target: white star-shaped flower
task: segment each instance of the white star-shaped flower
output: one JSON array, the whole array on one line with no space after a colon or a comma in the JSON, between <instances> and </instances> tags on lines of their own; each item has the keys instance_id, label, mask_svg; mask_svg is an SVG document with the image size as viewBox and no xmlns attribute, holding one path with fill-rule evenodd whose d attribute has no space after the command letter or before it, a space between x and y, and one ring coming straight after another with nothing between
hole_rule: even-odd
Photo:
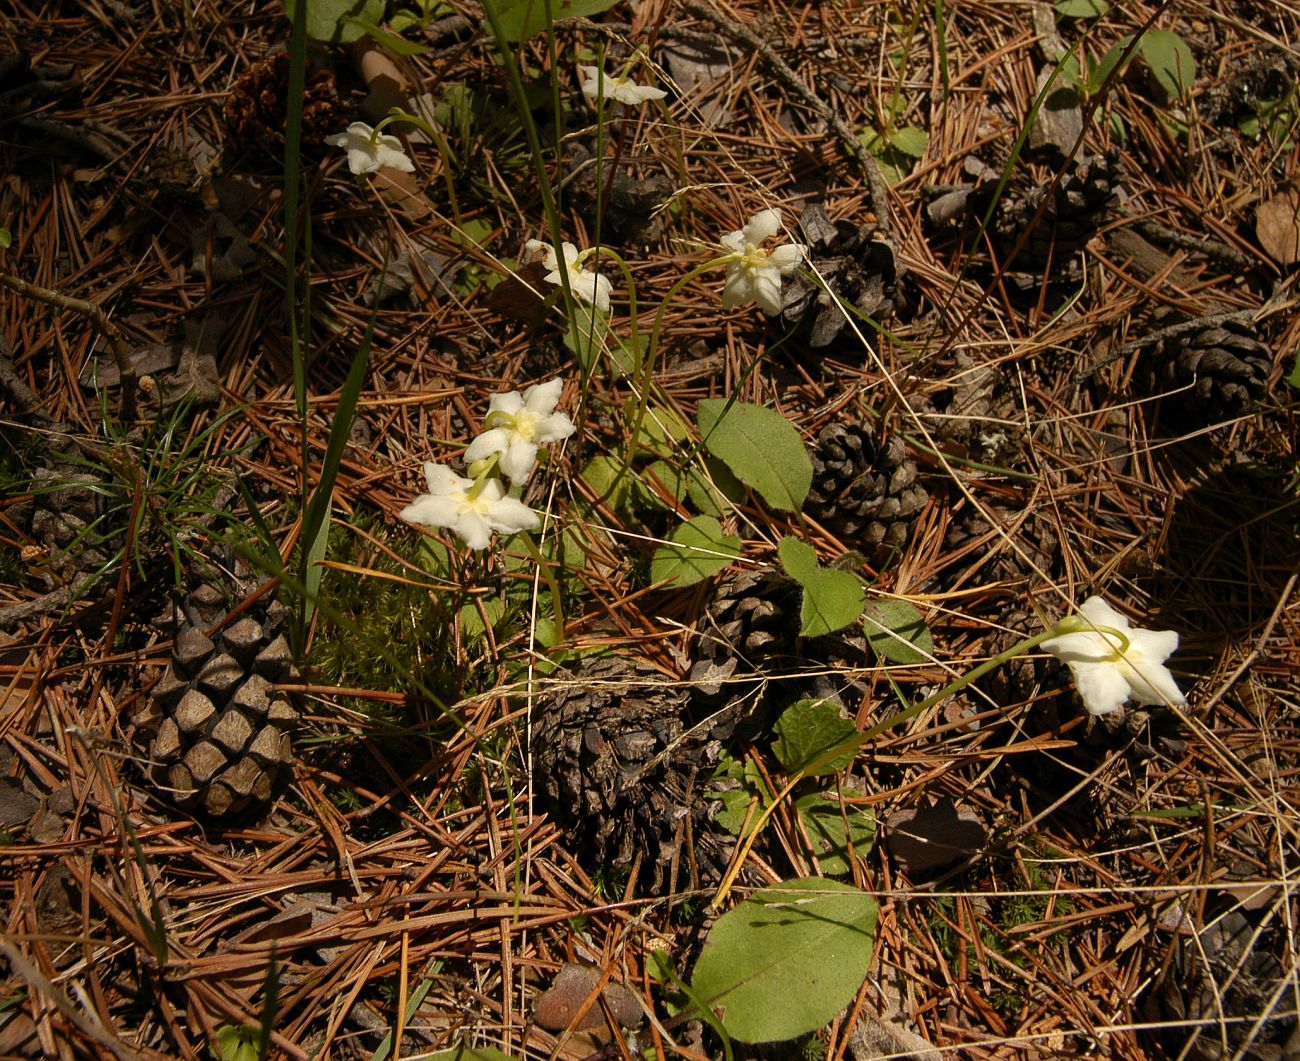
<instances>
[{"instance_id":1,"label":"white star-shaped flower","mask_svg":"<svg viewBox=\"0 0 1300 1061\"><path fill-rule=\"evenodd\" d=\"M660 89L638 85L626 76L612 76L595 66L587 66L580 65L578 69L583 79L581 87L582 92L594 102L602 98L629 105L638 105L644 102L661 99L667 97L667 92Z\"/></svg>"},{"instance_id":2,"label":"white star-shaped flower","mask_svg":"<svg viewBox=\"0 0 1300 1061\"><path fill-rule=\"evenodd\" d=\"M476 550L485 548L490 542L493 531L505 534L534 529L541 524L538 514L516 498L504 496L501 479L491 478L483 482L475 494L475 481L457 475L446 466L427 462L423 466L430 492L418 496L398 514L402 519L427 526L448 528L463 539L470 548Z\"/></svg>"},{"instance_id":3,"label":"white star-shaped flower","mask_svg":"<svg viewBox=\"0 0 1300 1061\"><path fill-rule=\"evenodd\" d=\"M561 248L571 290L576 298L594 306L603 313L609 314L612 288L608 278L580 267L583 259L588 252L580 252L575 245L569 242L563 242ZM544 280L557 286L561 285L558 256L553 246L538 240L528 240L526 250L533 252L541 251L543 255L543 264L549 271Z\"/></svg>"},{"instance_id":4,"label":"white star-shaped flower","mask_svg":"<svg viewBox=\"0 0 1300 1061\"><path fill-rule=\"evenodd\" d=\"M769 315L777 315L782 309L781 289L783 277L790 274L801 262L806 252L806 246L792 243L780 246L769 252L761 247L762 243L781 232L781 213L774 209L766 209L755 215L742 229L729 233L721 238L721 245L729 252L727 277L722 297L723 309L729 309L753 300Z\"/></svg>"},{"instance_id":5,"label":"white star-shaped flower","mask_svg":"<svg viewBox=\"0 0 1300 1061\"><path fill-rule=\"evenodd\" d=\"M526 482L534 466L539 443L563 440L574 433L575 426L566 414L555 411L563 390L563 380L557 379L544 384L531 386L522 394L514 392L492 395L486 420L487 430L472 441L465 454L466 463L472 464L499 453L498 467L513 483L520 484Z\"/></svg>"},{"instance_id":6,"label":"white star-shaped flower","mask_svg":"<svg viewBox=\"0 0 1300 1061\"><path fill-rule=\"evenodd\" d=\"M371 174L385 167L405 172L414 172L414 163L405 155L401 142L397 137L382 133L375 138L373 127L363 122L352 122L345 132L329 136L325 139L329 145L342 147L346 150L349 169L355 175Z\"/></svg>"},{"instance_id":7,"label":"white star-shaped flower","mask_svg":"<svg viewBox=\"0 0 1300 1061\"><path fill-rule=\"evenodd\" d=\"M1165 662L1178 646L1180 636L1174 631L1152 631L1131 628L1128 621L1101 598L1093 595L1080 606L1079 613L1083 620L1079 629L1046 640L1041 646L1068 665L1085 708L1092 715L1102 715L1117 711L1131 696L1138 705L1183 705L1185 700ZM1124 649L1122 638L1129 642Z\"/></svg>"}]
</instances>

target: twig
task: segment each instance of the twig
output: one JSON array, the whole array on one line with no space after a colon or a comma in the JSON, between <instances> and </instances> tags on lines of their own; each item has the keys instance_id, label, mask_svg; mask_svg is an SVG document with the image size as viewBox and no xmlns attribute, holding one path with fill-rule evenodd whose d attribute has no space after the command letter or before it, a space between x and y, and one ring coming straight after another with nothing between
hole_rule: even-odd
<instances>
[{"instance_id":1,"label":"twig","mask_svg":"<svg viewBox=\"0 0 1300 1061\"><path fill-rule=\"evenodd\" d=\"M0 273L0 286L8 287L18 293L57 308L74 311L87 317L108 342L118 369L122 398L121 416L124 421L135 421L137 408L137 380L135 367L131 360L130 349L120 329L113 323L100 305L91 301L74 298L53 290L33 284L9 273Z\"/></svg>"},{"instance_id":2,"label":"twig","mask_svg":"<svg viewBox=\"0 0 1300 1061\"><path fill-rule=\"evenodd\" d=\"M698 17L713 22L722 32L754 50L782 83L833 129L843 148L856 160L866 179L869 196L881 231L887 237L891 231L888 191L876 160L838 114L809 88L768 42L756 35L748 28L726 17L705 0L683 0L683 6Z\"/></svg>"},{"instance_id":3,"label":"twig","mask_svg":"<svg viewBox=\"0 0 1300 1061\"><path fill-rule=\"evenodd\" d=\"M1233 269L1244 271L1253 268L1257 263L1247 256L1221 241L1210 238L1190 235L1153 220L1143 220L1135 225L1140 234L1156 243L1200 253Z\"/></svg>"}]
</instances>

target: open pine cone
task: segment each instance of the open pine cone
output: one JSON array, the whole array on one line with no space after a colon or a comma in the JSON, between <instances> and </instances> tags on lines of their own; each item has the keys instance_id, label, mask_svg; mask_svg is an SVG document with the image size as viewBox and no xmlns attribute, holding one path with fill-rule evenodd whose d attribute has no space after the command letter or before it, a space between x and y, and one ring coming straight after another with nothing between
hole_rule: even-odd
<instances>
[{"instance_id":1,"label":"open pine cone","mask_svg":"<svg viewBox=\"0 0 1300 1061\"><path fill-rule=\"evenodd\" d=\"M894 547L906 543L911 520L928 502L928 493L917 482L917 468L900 439L891 438L881 444L864 424L831 424L821 431L812 458L814 479L804 507L808 515L852 545Z\"/></svg>"},{"instance_id":2,"label":"open pine cone","mask_svg":"<svg viewBox=\"0 0 1300 1061\"><path fill-rule=\"evenodd\" d=\"M185 615L178 628L171 663L135 717L136 734L154 781L183 807L217 817L235 817L269 803L280 775L292 762L290 732L299 715L287 696L272 687L294 675L290 647L282 629L287 611L265 597L211 638L205 633L225 617L224 597L217 587L207 584L199 586L186 601Z\"/></svg>"},{"instance_id":3,"label":"open pine cone","mask_svg":"<svg viewBox=\"0 0 1300 1061\"><path fill-rule=\"evenodd\" d=\"M597 862L625 866L642 856L649 873L648 893L663 894L719 878L731 838L713 825L704 790L720 754L720 744L706 732L688 731L686 717L689 689L645 664L614 657L581 659L558 673L535 702L532 753L537 789L577 850L590 851Z\"/></svg>"},{"instance_id":4,"label":"open pine cone","mask_svg":"<svg viewBox=\"0 0 1300 1061\"><path fill-rule=\"evenodd\" d=\"M1154 355L1153 390L1168 394L1162 403L1177 419L1197 424L1211 424L1251 414L1267 394L1272 358L1269 348L1259 341L1249 325L1228 321L1181 334L1162 343Z\"/></svg>"}]
</instances>

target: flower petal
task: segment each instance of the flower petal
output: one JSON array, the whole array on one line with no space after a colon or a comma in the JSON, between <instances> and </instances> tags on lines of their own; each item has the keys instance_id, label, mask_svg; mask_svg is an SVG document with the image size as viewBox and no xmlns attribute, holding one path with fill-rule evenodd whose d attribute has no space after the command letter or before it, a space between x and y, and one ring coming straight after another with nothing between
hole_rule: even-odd
<instances>
[{"instance_id":1,"label":"flower petal","mask_svg":"<svg viewBox=\"0 0 1300 1061\"><path fill-rule=\"evenodd\" d=\"M1102 598L1098 596L1091 596L1085 600L1079 608L1079 613L1092 624L1099 627L1111 627L1127 635L1129 628L1129 620L1119 613Z\"/></svg>"},{"instance_id":2,"label":"flower petal","mask_svg":"<svg viewBox=\"0 0 1300 1061\"><path fill-rule=\"evenodd\" d=\"M754 284L749 270L739 263L734 263L729 267L722 295L722 305L724 309L728 310L751 301L754 297Z\"/></svg>"},{"instance_id":3,"label":"flower petal","mask_svg":"<svg viewBox=\"0 0 1300 1061\"><path fill-rule=\"evenodd\" d=\"M1111 663L1089 663L1081 662L1070 664L1076 687L1087 711L1093 715L1104 715L1119 710L1130 695L1130 687L1118 667Z\"/></svg>"},{"instance_id":4,"label":"flower petal","mask_svg":"<svg viewBox=\"0 0 1300 1061\"><path fill-rule=\"evenodd\" d=\"M1078 662L1102 663L1112 660L1115 654L1115 647L1111 642L1095 631L1085 630L1058 636L1044 641L1041 647L1062 661L1068 664Z\"/></svg>"},{"instance_id":5,"label":"flower petal","mask_svg":"<svg viewBox=\"0 0 1300 1061\"><path fill-rule=\"evenodd\" d=\"M794 270L802 261L806 252L806 246L797 244L786 244L774 249L768 256L769 263L778 269L784 275Z\"/></svg>"},{"instance_id":6,"label":"flower petal","mask_svg":"<svg viewBox=\"0 0 1300 1061\"><path fill-rule=\"evenodd\" d=\"M523 394L523 404L528 410L541 416L546 417L553 413L562 395L564 383L562 379L558 378L542 384L537 384L529 387Z\"/></svg>"},{"instance_id":7,"label":"flower petal","mask_svg":"<svg viewBox=\"0 0 1300 1061\"><path fill-rule=\"evenodd\" d=\"M488 518L491 520L493 528L502 533L514 533L518 531L536 529L540 524L540 515L516 498L504 497L491 506Z\"/></svg>"},{"instance_id":8,"label":"flower petal","mask_svg":"<svg viewBox=\"0 0 1300 1061\"><path fill-rule=\"evenodd\" d=\"M501 456L499 466L501 470L512 482L521 483L527 480L534 466L538 449L536 444L518 439L515 439Z\"/></svg>"},{"instance_id":9,"label":"flower petal","mask_svg":"<svg viewBox=\"0 0 1300 1061\"><path fill-rule=\"evenodd\" d=\"M721 237L719 242L724 249L736 254L742 254L746 251L745 238L745 234L743 230L738 230L728 233Z\"/></svg>"},{"instance_id":10,"label":"flower petal","mask_svg":"<svg viewBox=\"0 0 1300 1061\"><path fill-rule=\"evenodd\" d=\"M537 441L546 442L563 440L571 436L576 430L576 426L565 413L559 412L545 417L538 422L534 430L534 436Z\"/></svg>"},{"instance_id":11,"label":"flower petal","mask_svg":"<svg viewBox=\"0 0 1300 1061\"><path fill-rule=\"evenodd\" d=\"M487 518L472 509L461 514L452 528L455 533L461 537L471 550L481 550L490 544L492 528Z\"/></svg>"},{"instance_id":12,"label":"flower petal","mask_svg":"<svg viewBox=\"0 0 1300 1061\"><path fill-rule=\"evenodd\" d=\"M436 495L446 495L456 491L461 491L467 489L473 485L473 481L459 476L447 466L430 462L424 462L423 469L430 493Z\"/></svg>"},{"instance_id":13,"label":"flower petal","mask_svg":"<svg viewBox=\"0 0 1300 1061\"><path fill-rule=\"evenodd\" d=\"M489 401L488 415L498 412L506 413L514 417L525 405L525 397L516 391L493 394Z\"/></svg>"},{"instance_id":14,"label":"flower petal","mask_svg":"<svg viewBox=\"0 0 1300 1061\"><path fill-rule=\"evenodd\" d=\"M755 246L767 239L778 234L781 230L781 211L770 208L762 211L752 217L742 230L746 242Z\"/></svg>"},{"instance_id":15,"label":"flower petal","mask_svg":"<svg viewBox=\"0 0 1300 1061\"><path fill-rule=\"evenodd\" d=\"M421 494L399 512L399 517L409 522L432 527L449 527L456 523L458 517L459 503L446 495Z\"/></svg>"},{"instance_id":16,"label":"flower petal","mask_svg":"<svg viewBox=\"0 0 1300 1061\"><path fill-rule=\"evenodd\" d=\"M467 448L464 454L464 459L467 465L471 464L489 457L493 454L506 452L510 445L511 433L507 428L494 428L483 433L476 437Z\"/></svg>"}]
</instances>

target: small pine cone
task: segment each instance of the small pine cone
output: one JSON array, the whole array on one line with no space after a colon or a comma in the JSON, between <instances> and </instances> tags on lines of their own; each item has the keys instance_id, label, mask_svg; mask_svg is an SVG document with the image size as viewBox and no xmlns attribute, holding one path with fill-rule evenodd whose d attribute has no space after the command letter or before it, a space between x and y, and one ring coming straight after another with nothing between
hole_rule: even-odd
<instances>
[{"instance_id":1,"label":"small pine cone","mask_svg":"<svg viewBox=\"0 0 1300 1061\"><path fill-rule=\"evenodd\" d=\"M705 791L721 747L708 733L688 732L686 718L690 689L646 665L614 657L582 659L555 675L555 682L537 698L531 751L537 787L577 851L591 851L597 862L626 866L642 856L650 874L649 893L661 894L716 879L725 865L729 838L712 823Z\"/></svg>"},{"instance_id":2,"label":"small pine cone","mask_svg":"<svg viewBox=\"0 0 1300 1061\"><path fill-rule=\"evenodd\" d=\"M200 585L186 601L185 616L178 626L171 663L135 717L136 737L148 762L152 778L183 807L227 820L268 804L280 775L293 763L290 734L299 714L287 696L272 687L295 676L290 647L283 629L286 610L281 604L258 602L210 639L205 632L226 616L224 595L215 585Z\"/></svg>"},{"instance_id":3,"label":"small pine cone","mask_svg":"<svg viewBox=\"0 0 1300 1061\"><path fill-rule=\"evenodd\" d=\"M892 246L869 229L846 222L832 223L821 205L814 203L805 208L800 218L800 236L807 246L810 263L841 302L864 316L882 319L893 315L899 296L899 267ZM812 348L826 347L836 339L847 325L848 319L823 287L798 272L787 279L783 289L782 321L788 326L798 328ZM854 342L850 348L862 351L862 344Z\"/></svg>"},{"instance_id":4,"label":"small pine cone","mask_svg":"<svg viewBox=\"0 0 1300 1061\"><path fill-rule=\"evenodd\" d=\"M832 423L821 431L812 457L813 482L804 507L807 514L852 545L896 547L906 543L911 520L928 502L928 492L916 482L917 468L900 439L894 437L879 445L864 424L843 425Z\"/></svg>"},{"instance_id":5,"label":"small pine cone","mask_svg":"<svg viewBox=\"0 0 1300 1061\"><path fill-rule=\"evenodd\" d=\"M1253 412L1267 393L1273 358L1268 348L1256 339L1249 325L1228 321L1168 339L1156 353L1157 369L1155 388L1169 395L1166 401L1177 417L1204 424L1233 419Z\"/></svg>"},{"instance_id":6,"label":"small pine cone","mask_svg":"<svg viewBox=\"0 0 1300 1061\"><path fill-rule=\"evenodd\" d=\"M1021 253L1012 265L1016 269L1045 264L1050 260L1062 266L1096 234L1116 196L1117 159L1110 156L1089 156L1078 160L1073 170L1056 183L1054 189L1047 187L1036 188L1019 200L1009 200L999 214L996 227L1001 245L1007 253L1018 243L1026 228L1033 227ZM1040 216L1038 211L1050 193L1052 197Z\"/></svg>"},{"instance_id":7,"label":"small pine cone","mask_svg":"<svg viewBox=\"0 0 1300 1061\"><path fill-rule=\"evenodd\" d=\"M237 152L255 144L278 155L283 148L288 90L289 54L278 50L249 67L232 85L224 110L225 121L231 134L230 142ZM302 142L304 149L324 143L326 137L343 131L348 123L348 111L339 97L333 74L324 68L307 71L302 118Z\"/></svg>"}]
</instances>

